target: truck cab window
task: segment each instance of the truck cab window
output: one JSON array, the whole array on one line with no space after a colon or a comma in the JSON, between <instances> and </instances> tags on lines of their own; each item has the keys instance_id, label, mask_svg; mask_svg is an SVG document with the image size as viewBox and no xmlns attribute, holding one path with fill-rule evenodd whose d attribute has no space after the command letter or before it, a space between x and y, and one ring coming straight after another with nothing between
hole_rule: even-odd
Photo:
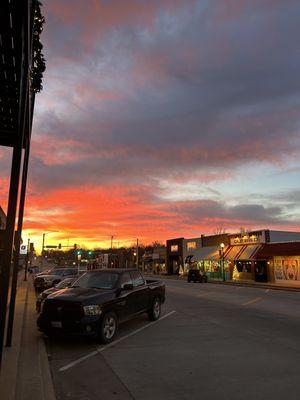
<instances>
[{"instance_id":1,"label":"truck cab window","mask_svg":"<svg viewBox=\"0 0 300 400\"><path fill-rule=\"evenodd\" d=\"M124 288L124 285L129 284L133 284L132 278L131 277L129 273L127 272L125 273L123 273L120 279L120 283L119 284L120 288Z\"/></svg>"},{"instance_id":2,"label":"truck cab window","mask_svg":"<svg viewBox=\"0 0 300 400\"><path fill-rule=\"evenodd\" d=\"M132 271L131 274L134 288L135 287L143 286L144 284L144 280L140 272L136 271Z\"/></svg>"}]
</instances>

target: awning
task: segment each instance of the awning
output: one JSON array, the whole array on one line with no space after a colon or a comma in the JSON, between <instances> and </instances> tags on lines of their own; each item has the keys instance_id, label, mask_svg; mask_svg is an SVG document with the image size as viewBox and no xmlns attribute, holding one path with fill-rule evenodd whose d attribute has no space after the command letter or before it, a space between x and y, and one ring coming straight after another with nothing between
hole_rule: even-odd
<instances>
[{"instance_id":1,"label":"awning","mask_svg":"<svg viewBox=\"0 0 300 400\"><path fill-rule=\"evenodd\" d=\"M229 246L227 250L226 252L225 250L224 258L228 260L249 260L254 259L259 250L261 249L262 245L260 244L254 244L249 245L243 245Z\"/></svg>"},{"instance_id":2,"label":"awning","mask_svg":"<svg viewBox=\"0 0 300 400\"><path fill-rule=\"evenodd\" d=\"M227 260L233 260L237 259L240 253L242 253L243 250L245 246L238 245L236 246L229 246L225 252L224 253L224 258Z\"/></svg>"},{"instance_id":3,"label":"awning","mask_svg":"<svg viewBox=\"0 0 300 400\"><path fill-rule=\"evenodd\" d=\"M243 248L242 252L238 253L237 257L234 259L239 260L249 260L254 259L254 258L258 251L261 247L260 243L259 245L249 245L243 246Z\"/></svg>"},{"instance_id":4,"label":"awning","mask_svg":"<svg viewBox=\"0 0 300 400\"><path fill-rule=\"evenodd\" d=\"M200 261L219 260L220 258L219 253L220 247L218 246L212 246L208 247L204 247L196 249L192 252L191 251L190 255L193 255L195 261Z\"/></svg>"}]
</instances>

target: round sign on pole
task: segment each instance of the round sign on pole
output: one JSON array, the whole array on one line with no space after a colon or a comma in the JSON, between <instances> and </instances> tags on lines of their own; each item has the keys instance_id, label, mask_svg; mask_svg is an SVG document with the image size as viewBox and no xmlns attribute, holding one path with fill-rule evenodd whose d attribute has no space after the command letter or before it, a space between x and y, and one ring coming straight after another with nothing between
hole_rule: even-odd
<instances>
[{"instance_id":1,"label":"round sign on pole","mask_svg":"<svg viewBox=\"0 0 300 400\"><path fill-rule=\"evenodd\" d=\"M27 254L27 245L23 245L23 243L20 247L20 254L25 255Z\"/></svg>"}]
</instances>

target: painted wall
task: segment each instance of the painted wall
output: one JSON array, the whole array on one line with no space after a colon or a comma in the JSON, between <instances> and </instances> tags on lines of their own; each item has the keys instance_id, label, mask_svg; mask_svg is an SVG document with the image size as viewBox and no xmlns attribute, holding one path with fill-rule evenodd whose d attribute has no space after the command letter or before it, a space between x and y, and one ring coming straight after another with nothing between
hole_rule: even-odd
<instances>
[{"instance_id":1,"label":"painted wall","mask_svg":"<svg viewBox=\"0 0 300 400\"><path fill-rule=\"evenodd\" d=\"M276 283L281 283L295 285L300 285L300 255L298 256L275 256L273 259L274 279Z\"/></svg>"}]
</instances>

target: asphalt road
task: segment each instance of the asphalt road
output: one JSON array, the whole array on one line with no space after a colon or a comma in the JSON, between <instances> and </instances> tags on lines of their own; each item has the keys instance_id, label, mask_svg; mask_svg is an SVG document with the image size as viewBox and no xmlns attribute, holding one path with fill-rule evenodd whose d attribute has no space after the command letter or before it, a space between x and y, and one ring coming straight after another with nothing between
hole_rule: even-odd
<instances>
[{"instance_id":1,"label":"asphalt road","mask_svg":"<svg viewBox=\"0 0 300 400\"><path fill-rule=\"evenodd\" d=\"M167 300L163 308L164 318L151 325L144 315L121 326L116 341L112 346L102 347L92 339L74 338L63 338L47 341L47 345L57 398L59 400L129 399L152 400L198 399L259 400L298 400L300 395L300 293L210 284L189 284L183 281L167 280Z\"/></svg>"}]
</instances>

